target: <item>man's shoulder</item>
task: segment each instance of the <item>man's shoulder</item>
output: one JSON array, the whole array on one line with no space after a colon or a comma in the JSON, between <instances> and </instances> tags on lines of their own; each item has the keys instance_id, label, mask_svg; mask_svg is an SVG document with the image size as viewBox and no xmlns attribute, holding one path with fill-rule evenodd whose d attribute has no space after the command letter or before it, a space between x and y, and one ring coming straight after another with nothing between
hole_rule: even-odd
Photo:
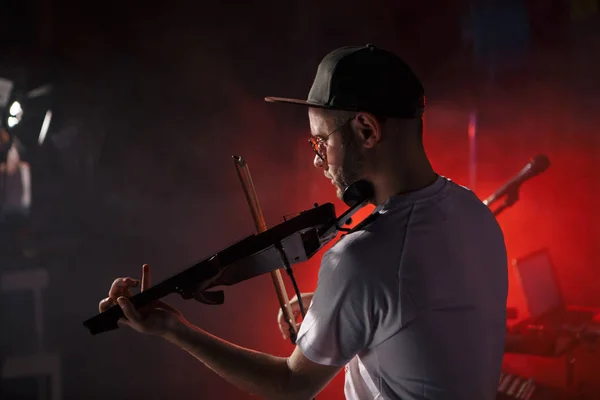
<instances>
[{"instance_id":1,"label":"man's shoulder","mask_svg":"<svg viewBox=\"0 0 600 400\"><path fill-rule=\"evenodd\" d=\"M345 257L354 258L363 254L365 250L369 248L372 242L373 233L368 230L362 228L361 230L353 231L346 234L333 246L326 253L339 257L343 256Z\"/></svg>"},{"instance_id":2,"label":"man's shoulder","mask_svg":"<svg viewBox=\"0 0 600 400\"><path fill-rule=\"evenodd\" d=\"M369 274L369 268L365 268L371 263L367 262L372 259L373 251L377 250L375 237L374 233L368 230L359 230L347 234L323 255L321 268L327 270L341 272L346 275L355 277Z\"/></svg>"}]
</instances>

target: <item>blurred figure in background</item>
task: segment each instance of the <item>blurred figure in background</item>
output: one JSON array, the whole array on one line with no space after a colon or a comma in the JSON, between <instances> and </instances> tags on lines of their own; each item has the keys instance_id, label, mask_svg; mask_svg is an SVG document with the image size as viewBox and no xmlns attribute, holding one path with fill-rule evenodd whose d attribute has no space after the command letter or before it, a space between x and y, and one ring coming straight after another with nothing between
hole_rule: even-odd
<instances>
[{"instance_id":1,"label":"blurred figure in background","mask_svg":"<svg viewBox=\"0 0 600 400\"><path fill-rule=\"evenodd\" d=\"M10 149L12 142L11 138L8 132L3 128L2 128L0 124L0 163L4 163L6 161L6 157L9 149Z\"/></svg>"},{"instance_id":2,"label":"blurred figure in background","mask_svg":"<svg viewBox=\"0 0 600 400\"><path fill-rule=\"evenodd\" d=\"M0 164L0 248L2 252L0 256L15 255L30 255L25 242L28 234L28 226L31 203L31 172L29 164L21 160L22 146L17 138L13 138L4 158Z\"/></svg>"}]
</instances>

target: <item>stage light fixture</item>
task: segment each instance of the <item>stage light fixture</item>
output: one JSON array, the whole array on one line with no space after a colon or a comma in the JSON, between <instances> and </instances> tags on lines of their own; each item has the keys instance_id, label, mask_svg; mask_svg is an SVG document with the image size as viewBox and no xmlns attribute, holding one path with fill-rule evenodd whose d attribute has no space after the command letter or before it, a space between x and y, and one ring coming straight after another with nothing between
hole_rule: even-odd
<instances>
[{"instance_id":1,"label":"stage light fixture","mask_svg":"<svg viewBox=\"0 0 600 400\"><path fill-rule=\"evenodd\" d=\"M14 101L10 107L9 109L7 121L8 128L12 128L16 126L21 120L23 115L23 109L21 105L18 101Z\"/></svg>"}]
</instances>

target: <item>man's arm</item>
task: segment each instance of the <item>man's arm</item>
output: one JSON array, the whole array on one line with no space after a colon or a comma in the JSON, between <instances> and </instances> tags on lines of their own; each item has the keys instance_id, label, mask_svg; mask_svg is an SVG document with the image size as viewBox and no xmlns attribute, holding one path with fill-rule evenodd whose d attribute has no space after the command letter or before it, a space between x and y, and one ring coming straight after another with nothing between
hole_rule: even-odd
<instances>
[{"instance_id":1,"label":"man's arm","mask_svg":"<svg viewBox=\"0 0 600 400\"><path fill-rule=\"evenodd\" d=\"M142 281L131 278L117 278L112 284L107 297L99 302L99 312L105 311L116 302L123 309L124 317L119 322L140 332L159 336L187 351L219 375L241 389L268 399L310 399L326 386L341 368L317 364L307 359L297 347L289 358L273 356L240 347L205 332L186 321L180 313L168 304L159 301L148 309L140 310L136 309L128 298L131 294L131 289L141 284L142 292L151 285L150 267L145 264L142 268Z\"/></svg>"},{"instance_id":2,"label":"man's arm","mask_svg":"<svg viewBox=\"0 0 600 400\"><path fill-rule=\"evenodd\" d=\"M311 399L327 385L335 376L341 367L316 364L304 356L297 346L290 357L286 358L269 355L241 347L214 336L188 323L183 323L164 336L167 340L185 350L202 362L216 373L241 389L268 399Z\"/></svg>"}]
</instances>

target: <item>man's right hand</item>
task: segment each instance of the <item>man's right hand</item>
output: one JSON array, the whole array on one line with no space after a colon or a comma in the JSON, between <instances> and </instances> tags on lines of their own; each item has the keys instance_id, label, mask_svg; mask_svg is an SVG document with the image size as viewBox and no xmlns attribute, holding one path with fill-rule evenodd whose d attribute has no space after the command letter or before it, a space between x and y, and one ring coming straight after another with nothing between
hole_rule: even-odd
<instances>
[{"instance_id":1,"label":"man's right hand","mask_svg":"<svg viewBox=\"0 0 600 400\"><path fill-rule=\"evenodd\" d=\"M277 318L279 327L284 339L288 340L290 333L290 327L284 317L283 313L281 309L279 309ZM300 307L297 295L290 300L290 305L293 313L297 328L299 329L301 324L298 320L301 315ZM302 303L306 312L312 300L314 293L305 293L301 295Z\"/></svg>"}]
</instances>

